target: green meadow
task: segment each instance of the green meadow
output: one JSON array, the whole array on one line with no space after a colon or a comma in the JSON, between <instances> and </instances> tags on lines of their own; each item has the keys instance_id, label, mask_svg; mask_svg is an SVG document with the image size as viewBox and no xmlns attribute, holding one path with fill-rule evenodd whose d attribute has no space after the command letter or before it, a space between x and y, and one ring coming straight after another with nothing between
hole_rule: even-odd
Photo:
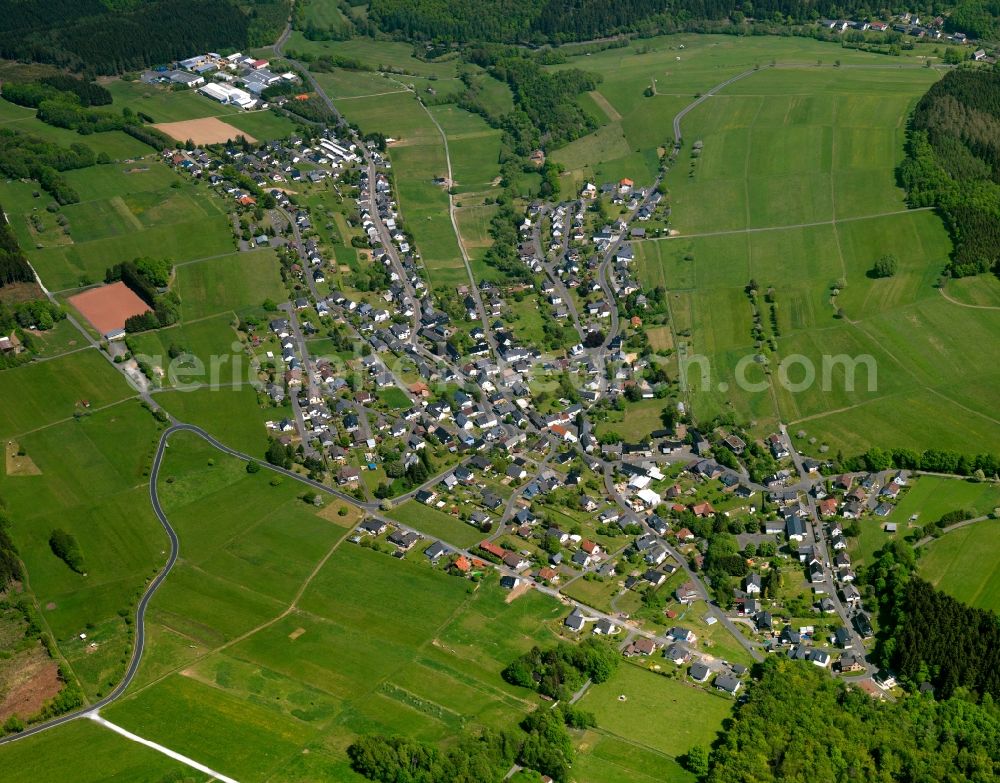
<instances>
[{"instance_id":1,"label":"green meadow","mask_svg":"<svg viewBox=\"0 0 1000 783\"><path fill-rule=\"evenodd\" d=\"M122 377L97 350L86 350L0 373L0 397L5 401L0 410L0 436L8 437L32 431L86 413L89 408L96 409L122 400L135 394Z\"/></svg>"},{"instance_id":2,"label":"green meadow","mask_svg":"<svg viewBox=\"0 0 1000 783\"><path fill-rule=\"evenodd\" d=\"M936 587L969 605L1000 613L1000 537L998 529L1000 523L993 518L948 533L924 547L919 565L919 573Z\"/></svg>"},{"instance_id":3,"label":"green meadow","mask_svg":"<svg viewBox=\"0 0 1000 783\"><path fill-rule=\"evenodd\" d=\"M121 677L131 646L131 628L125 622L145 584L165 561L168 542L150 506L146 480L160 426L149 412L132 400L77 419L53 424L16 440L37 468L37 475L5 475L0 482L0 491L13 522L13 531L44 621L89 697L104 693ZM85 574L75 573L53 554L47 541L53 529L62 528L76 537L83 554ZM55 364L49 362L1 374L5 376ZM52 389L70 388L62 381L50 384Z\"/></svg>"},{"instance_id":4,"label":"green meadow","mask_svg":"<svg viewBox=\"0 0 1000 783\"><path fill-rule=\"evenodd\" d=\"M128 740L86 719L79 719L54 731L46 732L5 746L0 752L4 765L4 779L13 783L27 783L40 780L72 780L78 783L101 783L110 779L125 780L135 783L161 783L168 781L202 783L209 780L207 776L139 744Z\"/></svg>"},{"instance_id":5,"label":"green meadow","mask_svg":"<svg viewBox=\"0 0 1000 783\"><path fill-rule=\"evenodd\" d=\"M732 700L717 695L689 682L663 676L635 665L623 664L608 682L590 687L579 702L580 708L593 712L600 732L671 758L679 757L696 745L710 746L722 728L723 721L732 713ZM650 720L651 715L661 716L663 720ZM673 664L666 662L666 666L673 668Z\"/></svg>"},{"instance_id":6,"label":"green meadow","mask_svg":"<svg viewBox=\"0 0 1000 783\"><path fill-rule=\"evenodd\" d=\"M414 560L397 560L345 541L349 529L300 499L303 487L286 479L274 483L268 471L247 475L242 462L221 455L195 436L180 432L172 437L160 477L160 499L181 541L181 560L149 607L149 649L132 690L104 712L109 719L242 780L355 780L343 751L357 733L399 733L445 743L457 732L483 726L509 726L538 702L531 693L506 685L498 673L514 656L552 637L546 626L564 613L559 603L533 592L507 605L505 592L489 580L477 586Z\"/></svg>"},{"instance_id":7,"label":"green meadow","mask_svg":"<svg viewBox=\"0 0 1000 783\"><path fill-rule=\"evenodd\" d=\"M875 57L846 61L839 70L829 62L788 65L779 42L775 46L776 69L766 64L696 108L683 120L684 148L667 179L675 237L637 243L637 267L644 283L666 287L675 339L683 352L710 367L703 382L700 364L689 365L687 392L695 414L702 421L727 412L765 432L782 420L807 434L800 448L816 454L822 446L851 455L872 445L946 448L973 453L1000 438L1000 425L988 400L998 383L995 333L1000 324L1000 310L961 307L933 289L951 250L942 222L930 211L907 211L892 173L902 154L906 115L938 73L905 61L891 65ZM768 352L768 371L757 360L751 306L744 289L750 279L757 282L765 339L774 338L776 350ZM868 272L883 254L897 257L899 270L891 279L873 279ZM671 73L703 88L704 70ZM853 375L837 357L859 357ZM691 155L693 141L703 142L701 154ZM702 52L685 49L681 62Z\"/></svg>"},{"instance_id":8,"label":"green meadow","mask_svg":"<svg viewBox=\"0 0 1000 783\"><path fill-rule=\"evenodd\" d=\"M31 187L16 183L0 183L0 196L22 247L48 289L56 292L103 280L108 266L141 256L168 257L176 263L233 252L232 233L226 210L219 198L152 158L128 164L107 164L64 173L66 178L79 194L82 201L60 209L67 222L66 231L56 225L55 218L44 211L47 198L33 199ZM42 220L43 231L39 232L29 220L35 214Z\"/></svg>"},{"instance_id":9,"label":"green meadow","mask_svg":"<svg viewBox=\"0 0 1000 783\"><path fill-rule=\"evenodd\" d=\"M241 313L259 309L265 300L282 301L286 296L275 251L268 247L257 250L228 254L178 266L176 270L176 290L181 299L181 310L184 320L192 320L223 313Z\"/></svg>"}]
</instances>

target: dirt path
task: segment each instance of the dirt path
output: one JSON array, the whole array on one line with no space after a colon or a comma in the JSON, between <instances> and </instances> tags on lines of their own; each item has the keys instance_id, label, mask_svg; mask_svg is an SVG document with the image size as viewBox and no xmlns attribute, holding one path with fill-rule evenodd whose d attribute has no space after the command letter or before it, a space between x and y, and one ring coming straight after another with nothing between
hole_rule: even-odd
<instances>
[{"instance_id":1,"label":"dirt path","mask_svg":"<svg viewBox=\"0 0 1000 783\"><path fill-rule=\"evenodd\" d=\"M945 288L942 287L938 289L942 296L949 302L957 306L973 309L999 311L1000 307L987 305L978 305L962 302L953 298L946 292Z\"/></svg>"},{"instance_id":2,"label":"dirt path","mask_svg":"<svg viewBox=\"0 0 1000 783\"><path fill-rule=\"evenodd\" d=\"M607 116L610 121L615 122L622 120L622 116L613 106L601 92L595 90L588 93L591 98L597 103Z\"/></svg>"}]
</instances>

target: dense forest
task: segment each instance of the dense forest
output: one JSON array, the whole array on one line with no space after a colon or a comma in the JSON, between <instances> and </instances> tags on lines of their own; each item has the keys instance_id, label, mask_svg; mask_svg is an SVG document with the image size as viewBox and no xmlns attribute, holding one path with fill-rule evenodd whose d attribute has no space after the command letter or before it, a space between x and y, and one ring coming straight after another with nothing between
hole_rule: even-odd
<instances>
[{"instance_id":1,"label":"dense forest","mask_svg":"<svg viewBox=\"0 0 1000 783\"><path fill-rule=\"evenodd\" d=\"M981 69L956 69L932 86L915 107L908 136L906 160L899 167L900 182L907 191L910 206L937 206L953 238L954 250L949 270L955 277L1000 270L1000 72Z\"/></svg>"},{"instance_id":2,"label":"dense forest","mask_svg":"<svg viewBox=\"0 0 1000 783\"><path fill-rule=\"evenodd\" d=\"M674 0L463 0L371 0L368 18L380 29L406 38L433 41L532 43L536 44L586 40L622 33L652 34L659 31L670 32L690 21L753 18L764 21L782 23L808 22L823 17L839 18L871 15L870 5L857 0ZM980 2L967 0L968 16L993 13Z\"/></svg>"},{"instance_id":3,"label":"dense forest","mask_svg":"<svg viewBox=\"0 0 1000 783\"><path fill-rule=\"evenodd\" d=\"M47 62L76 71L111 74L194 55L201 52L266 44L275 41L284 25L289 7L287 0L248 0L246 13L234 0L136 0L123 10L112 8L100 0L0 0L0 57Z\"/></svg>"},{"instance_id":4,"label":"dense forest","mask_svg":"<svg viewBox=\"0 0 1000 783\"><path fill-rule=\"evenodd\" d=\"M2 206L0 206L0 287L20 282L34 282L34 275L31 268L5 218Z\"/></svg>"},{"instance_id":5,"label":"dense forest","mask_svg":"<svg viewBox=\"0 0 1000 783\"><path fill-rule=\"evenodd\" d=\"M937 590L915 575L916 563L913 551L906 543L897 541L879 551L875 560L862 574L863 580L878 604L880 639L877 655L882 663L893 670L904 684L912 689L929 682L938 696L947 698L961 688L1000 698L1000 620L995 613L970 607Z\"/></svg>"},{"instance_id":6,"label":"dense forest","mask_svg":"<svg viewBox=\"0 0 1000 783\"><path fill-rule=\"evenodd\" d=\"M709 783L837 783L844 781L888 782L893 781L960 781L988 783L1000 777L1000 710L988 696L978 702L957 698L942 701L916 696L889 703L875 700L860 690L846 686L811 664L771 657L762 665L761 680L750 687L745 703L739 705L719 747L710 754L706 770L704 749L688 754L688 767Z\"/></svg>"}]
</instances>

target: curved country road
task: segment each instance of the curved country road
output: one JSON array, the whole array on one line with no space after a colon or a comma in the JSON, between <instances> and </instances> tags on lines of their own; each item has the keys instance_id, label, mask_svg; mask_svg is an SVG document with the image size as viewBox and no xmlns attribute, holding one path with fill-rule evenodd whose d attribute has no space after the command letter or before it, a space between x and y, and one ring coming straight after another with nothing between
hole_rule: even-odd
<instances>
[{"instance_id":1,"label":"curved country road","mask_svg":"<svg viewBox=\"0 0 1000 783\"><path fill-rule=\"evenodd\" d=\"M164 566L146 588L136 608L135 623L135 638L130 662L122 680L109 694L98 701L52 719L34 725L21 732L8 735L0 738L0 746L38 734L44 731L97 712L122 696L136 675L144 652L145 640L145 615L149 603L176 563L179 553L179 540L160 503L157 487L159 473L170 436L180 430L196 434L215 448L229 455L245 461L257 461L251 456L228 447L199 427L177 422L162 432L156 451L149 477L149 494L152 507L170 542L170 553ZM359 502L353 497L283 468L258 461L260 466L284 475L370 511L377 508L377 504Z\"/></svg>"},{"instance_id":2,"label":"curved country road","mask_svg":"<svg viewBox=\"0 0 1000 783\"><path fill-rule=\"evenodd\" d=\"M150 600L164 581L176 562L179 552L179 541L160 505L157 487L157 479L165 447L170 434L184 425L167 428L162 434L155 454L150 476L149 493L154 512L166 532L171 548L166 564L146 588L136 608L135 637L131 660L122 680L112 692L97 702L41 723L32 726L23 731L0 738L0 745L11 743L95 712L119 698L132 682L140 664L145 644L145 614Z\"/></svg>"}]
</instances>

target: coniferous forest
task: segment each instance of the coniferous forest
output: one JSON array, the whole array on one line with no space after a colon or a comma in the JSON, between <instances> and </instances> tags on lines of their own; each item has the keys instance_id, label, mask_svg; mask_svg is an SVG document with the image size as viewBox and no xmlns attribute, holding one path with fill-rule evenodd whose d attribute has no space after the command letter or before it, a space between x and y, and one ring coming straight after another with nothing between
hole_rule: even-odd
<instances>
[{"instance_id":1,"label":"coniferous forest","mask_svg":"<svg viewBox=\"0 0 1000 783\"><path fill-rule=\"evenodd\" d=\"M947 224L955 246L949 272L957 277L991 271L1000 271L1000 72L981 69L956 69L934 84L919 102L912 117L907 146L907 157L899 168L900 183L907 190L910 206L937 206Z\"/></svg>"}]
</instances>

